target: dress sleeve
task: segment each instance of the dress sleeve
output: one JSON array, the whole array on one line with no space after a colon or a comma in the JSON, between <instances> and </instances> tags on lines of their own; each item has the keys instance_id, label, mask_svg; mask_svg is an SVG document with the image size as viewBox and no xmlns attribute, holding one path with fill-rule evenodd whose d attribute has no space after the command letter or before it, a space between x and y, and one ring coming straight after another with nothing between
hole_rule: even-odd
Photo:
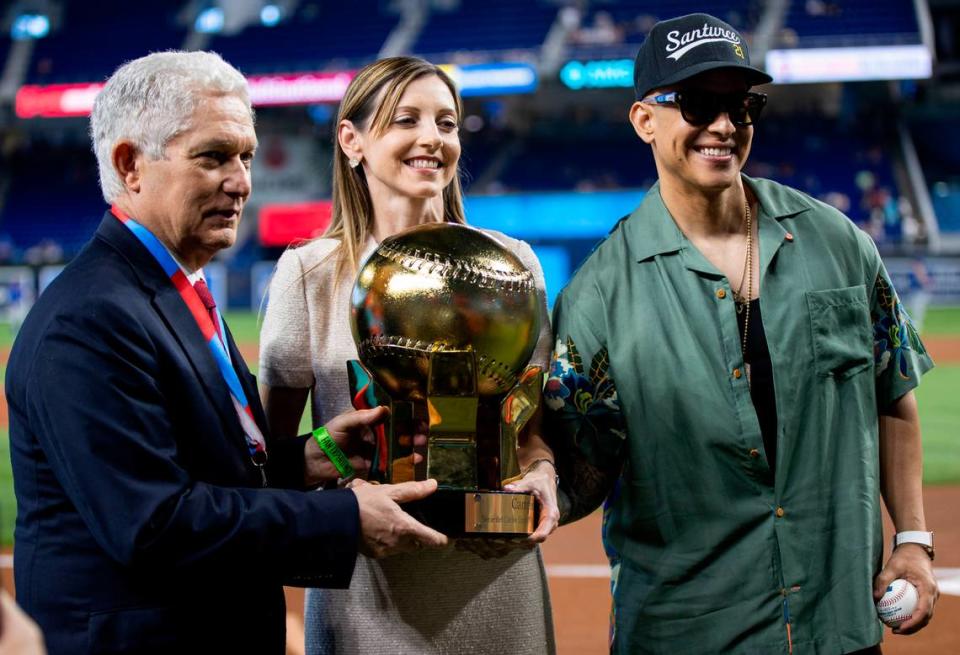
<instances>
[{"instance_id":1,"label":"dress sleeve","mask_svg":"<svg viewBox=\"0 0 960 655\"><path fill-rule=\"evenodd\" d=\"M538 307L540 318L540 330L535 349L530 361L530 365L540 366L547 371L553 341L549 315L547 308L545 279L539 260L530 245L523 241L518 241L517 255L525 266L531 271L537 291L538 299Z\"/></svg>"},{"instance_id":2,"label":"dress sleeve","mask_svg":"<svg viewBox=\"0 0 960 655\"><path fill-rule=\"evenodd\" d=\"M625 423L610 366L605 330L598 323L604 320L599 298L581 285L574 288L569 287L556 299L553 327L556 338L547 381L544 391L545 414L550 442L555 451L561 450L585 459L591 466L604 470L619 470L626 436Z\"/></svg>"},{"instance_id":3,"label":"dress sleeve","mask_svg":"<svg viewBox=\"0 0 960 655\"><path fill-rule=\"evenodd\" d=\"M269 288L269 297L260 337L260 359L259 378L261 383L272 387L311 388L314 384L310 343L309 314L306 293L305 274L302 260L295 249L288 249L279 260Z\"/></svg>"},{"instance_id":4,"label":"dress sleeve","mask_svg":"<svg viewBox=\"0 0 960 655\"><path fill-rule=\"evenodd\" d=\"M866 268L872 274L867 283L870 294L870 306L873 334L877 400L880 408L885 408L918 385L921 376L933 367L933 363L916 329L904 308L874 244L870 242L867 254L870 265Z\"/></svg>"}]
</instances>

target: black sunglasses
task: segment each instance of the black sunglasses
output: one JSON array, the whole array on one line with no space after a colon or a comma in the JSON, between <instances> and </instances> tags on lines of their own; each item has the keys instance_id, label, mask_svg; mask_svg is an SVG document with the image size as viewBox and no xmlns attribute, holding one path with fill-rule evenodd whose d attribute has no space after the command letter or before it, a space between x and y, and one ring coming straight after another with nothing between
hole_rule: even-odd
<instances>
[{"instance_id":1,"label":"black sunglasses","mask_svg":"<svg viewBox=\"0 0 960 655\"><path fill-rule=\"evenodd\" d=\"M753 92L736 92L725 94L720 94L699 90L683 90L644 98L642 102L649 104L668 104L677 105L685 121L694 126L703 126L712 123L718 114L722 112L727 113L732 123L739 127L751 125L758 119L767 101L767 95Z\"/></svg>"}]
</instances>

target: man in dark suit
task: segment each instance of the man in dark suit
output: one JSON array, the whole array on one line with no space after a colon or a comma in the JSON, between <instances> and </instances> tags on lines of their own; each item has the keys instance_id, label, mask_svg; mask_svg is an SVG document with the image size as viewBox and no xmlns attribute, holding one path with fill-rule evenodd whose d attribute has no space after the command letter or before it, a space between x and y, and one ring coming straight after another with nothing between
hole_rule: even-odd
<instances>
[{"instance_id":1,"label":"man in dark suit","mask_svg":"<svg viewBox=\"0 0 960 655\"><path fill-rule=\"evenodd\" d=\"M255 384L206 288L202 268L216 252L232 245L251 186L250 169L257 141L244 77L217 56L209 53L157 53L125 64L111 77L94 106L91 128L105 199L112 205L92 240L38 300L19 333L7 369L11 451L18 508L15 566L18 599L44 630L50 653L283 652L285 619L282 583L335 587L349 585L357 549L375 555L446 543L445 537L414 521L396 503L431 494L436 482L355 486L350 489L306 492L337 479L338 471L310 435L281 442L268 438ZM357 434L384 417L384 408L338 416L326 425L329 435L362 467Z\"/></svg>"}]
</instances>

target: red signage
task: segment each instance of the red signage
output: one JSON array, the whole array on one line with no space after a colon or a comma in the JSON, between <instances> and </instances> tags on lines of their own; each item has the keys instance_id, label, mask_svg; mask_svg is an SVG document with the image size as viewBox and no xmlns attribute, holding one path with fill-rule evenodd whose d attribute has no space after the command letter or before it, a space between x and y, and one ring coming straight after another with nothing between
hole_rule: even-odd
<instances>
[{"instance_id":1,"label":"red signage","mask_svg":"<svg viewBox=\"0 0 960 655\"><path fill-rule=\"evenodd\" d=\"M297 105L317 103L338 103L355 73L351 71L321 72L250 76L248 80L251 103L256 106ZM92 109L95 97L103 87L103 83L84 83L82 84L24 85L17 91L15 103L16 114L19 118L87 116Z\"/></svg>"},{"instance_id":2,"label":"red signage","mask_svg":"<svg viewBox=\"0 0 960 655\"><path fill-rule=\"evenodd\" d=\"M269 247L285 247L293 242L312 239L321 236L331 221L332 203L328 200L301 203L282 203L264 205L260 210L258 227L260 244Z\"/></svg>"},{"instance_id":3,"label":"red signage","mask_svg":"<svg viewBox=\"0 0 960 655\"><path fill-rule=\"evenodd\" d=\"M15 110L18 118L86 116L90 113L95 98L104 85L100 83L85 84L23 85L17 92L15 102Z\"/></svg>"}]
</instances>

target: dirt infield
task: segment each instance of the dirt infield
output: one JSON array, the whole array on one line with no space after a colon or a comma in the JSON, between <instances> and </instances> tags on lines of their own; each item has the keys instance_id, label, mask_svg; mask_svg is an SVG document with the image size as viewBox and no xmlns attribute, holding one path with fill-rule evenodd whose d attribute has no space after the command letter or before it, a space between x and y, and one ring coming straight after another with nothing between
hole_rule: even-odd
<instances>
[{"instance_id":1,"label":"dirt infield","mask_svg":"<svg viewBox=\"0 0 960 655\"><path fill-rule=\"evenodd\" d=\"M253 366L257 365L259 356L259 344L241 343L237 346L248 366ZM958 353L960 353L960 340L958 340ZM960 359L960 355L958 355L958 359Z\"/></svg>"},{"instance_id":2,"label":"dirt infield","mask_svg":"<svg viewBox=\"0 0 960 655\"><path fill-rule=\"evenodd\" d=\"M935 362L939 364L956 364L960 363L960 339L953 337L943 337L931 336L923 338L924 343Z\"/></svg>"}]
</instances>

